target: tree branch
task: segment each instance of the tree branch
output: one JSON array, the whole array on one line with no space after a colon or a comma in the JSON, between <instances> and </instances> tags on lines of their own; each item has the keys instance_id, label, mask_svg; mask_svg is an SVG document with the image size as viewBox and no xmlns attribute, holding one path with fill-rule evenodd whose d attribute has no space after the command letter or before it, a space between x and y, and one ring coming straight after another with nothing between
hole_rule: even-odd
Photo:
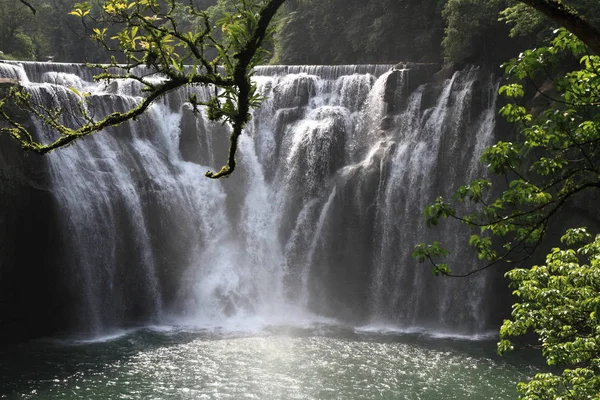
<instances>
[{"instance_id":1,"label":"tree branch","mask_svg":"<svg viewBox=\"0 0 600 400\"><path fill-rule=\"evenodd\" d=\"M230 135L230 145L227 164L222 167L218 172L207 171L205 175L210 178L216 179L230 175L235 170L236 164L235 156L237 151L239 137L245 125L251 119L249 114L252 82L251 84L249 67L257 51L262 44L267 34L267 29L276 12L285 0L270 0L261 11L259 20L256 28L252 36L241 51L233 56L237 60L233 75L234 80L239 91L238 94L239 101L237 114L234 116L232 131Z\"/></svg>"},{"instance_id":2,"label":"tree branch","mask_svg":"<svg viewBox=\"0 0 600 400\"><path fill-rule=\"evenodd\" d=\"M86 123L76 128L72 128L61 123L62 109L47 109L32 103L30 94L23 88L14 88L8 97L0 100L0 119L7 120L8 126L0 128L0 133L7 133L25 149L43 154L67 145L83 137L107 128L131 120L144 113L153 101L169 92L190 84L211 85L224 90L220 93L216 90L214 97L205 102L197 103L208 106L208 115L211 120L220 120L231 124L230 145L227 162L219 172L207 172L206 177L219 178L232 174L236 165L235 157L238 146L238 140L251 116L250 109L259 105L260 98L251 79L253 67L259 62L264 52L261 47L270 33L269 26L276 13L285 0L244 0L240 9L241 19L233 21L236 27L219 43L210 34L212 29L205 13L196 12L203 17L200 32L180 32L172 16L178 2L170 0L168 12L149 19L140 9L106 7L101 22L123 25L123 29L117 33L118 50L127 56L127 65L119 65L115 58L109 65L94 65L105 72L95 76L94 80L133 79L141 83L148 94L133 108L125 112L113 112L96 122L89 116L81 100L80 112ZM37 142L28 131L27 127L12 119L3 106L16 105L58 133L58 137L47 143ZM156 84L132 72L132 68L144 65L155 72L166 76L162 84ZM110 51L114 48L107 44L106 29L94 29L93 38ZM84 18L90 11L88 3L78 3L71 14ZM207 46L216 48L219 54L210 62L203 52ZM194 60L192 72L186 73L185 61ZM171 22L172 29L155 21L165 19ZM119 68L127 72L123 74L111 73L110 68ZM224 64L226 73L219 72L219 64ZM142 10L153 9L152 4L142 7ZM195 68L198 63L205 69Z\"/></svg>"},{"instance_id":3,"label":"tree branch","mask_svg":"<svg viewBox=\"0 0 600 400\"><path fill-rule=\"evenodd\" d=\"M33 14L36 14L36 10L31 4L24 0L19 0L19 1L31 10Z\"/></svg>"},{"instance_id":4,"label":"tree branch","mask_svg":"<svg viewBox=\"0 0 600 400\"><path fill-rule=\"evenodd\" d=\"M36 109L27 101L21 103L29 113L36 116L48 126L61 134L59 138L47 144L38 143L34 140L25 127L14 121L3 109L7 99L0 100L0 116L10 124L11 128L1 128L0 132L7 133L20 143L23 149L45 154L62 147L91 134L113 126L119 125L127 121L134 119L144 113L153 102L167 93L188 84L217 84L223 87L234 85L230 80L216 76L209 76L199 75L191 78L183 77L176 79L171 79L158 86L135 107L124 113L114 112L97 122L87 124L77 129L71 129L59 123L57 116L51 116L49 110L44 110L44 115ZM18 92L14 92L18 96Z\"/></svg>"},{"instance_id":5,"label":"tree branch","mask_svg":"<svg viewBox=\"0 0 600 400\"><path fill-rule=\"evenodd\" d=\"M600 55L600 30L592 25L573 8L565 4L558 0L517 0L522 3L526 4L540 12L571 32L586 44L596 54Z\"/></svg>"}]
</instances>

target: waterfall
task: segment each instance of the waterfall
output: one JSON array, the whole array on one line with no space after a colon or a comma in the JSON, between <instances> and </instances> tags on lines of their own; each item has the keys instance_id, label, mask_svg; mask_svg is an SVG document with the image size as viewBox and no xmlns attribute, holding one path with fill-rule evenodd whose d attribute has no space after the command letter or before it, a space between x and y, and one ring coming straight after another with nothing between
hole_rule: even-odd
<instances>
[{"instance_id":1,"label":"waterfall","mask_svg":"<svg viewBox=\"0 0 600 400\"><path fill-rule=\"evenodd\" d=\"M56 301L63 329L93 335L137 323L179 323L219 326L250 319L272 324L325 317L349 324L445 330L477 334L490 325L490 303L484 300L495 276L487 273L459 281L433 277L430 270L411 259L413 245L443 236L459 272L472 269L477 261L465 248L465 232L450 226L429 232L421 216L423 207L440 195L447 195L466 180L485 174L478 161L483 149L494 140L497 80L474 67L457 72L449 80L408 85L412 70L379 65L348 66L259 66L254 78L265 99L240 140L237 171L230 179L215 181L204 178L204 171L219 168L227 153L227 127L208 121L203 110L194 113L185 101L190 92L206 99L208 88L190 86L153 104L142 118L91 136L43 158L41 168L45 171L44 188L50 193L55 224L49 228L45 264L26 267L50 269L62 298ZM75 125L77 107L85 107L96 117L133 106L142 93L133 81L93 83L92 73L79 65L0 62L0 76L19 80L42 105L64 109L63 123ZM13 268L18 261L0 257L0 270ZM0 148L0 168L7 168L9 150ZM48 139L53 133L38 125L36 136ZM70 88L91 93L85 103ZM0 275L0 286L25 283L8 281Z\"/></svg>"}]
</instances>

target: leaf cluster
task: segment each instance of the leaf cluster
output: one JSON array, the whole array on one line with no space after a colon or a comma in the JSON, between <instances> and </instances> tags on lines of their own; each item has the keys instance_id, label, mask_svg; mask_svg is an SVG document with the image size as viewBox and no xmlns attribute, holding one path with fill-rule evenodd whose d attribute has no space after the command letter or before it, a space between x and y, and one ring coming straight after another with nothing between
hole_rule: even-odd
<instances>
[{"instance_id":1,"label":"leaf cluster","mask_svg":"<svg viewBox=\"0 0 600 400\"><path fill-rule=\"evenodd\" d=\"M513 81L501 87L500 92L508 101L499 113L518 127L518 137L512 141L500 141L485 150L481 159L491 176L496 175L503 179L479 179L458 189L452 201L440 198L423 211L429 225L436 225L440 219L450 218L458 220L477 231L471 238L470 243L482 260L487 260L486 268L500 261L513 262L528 258L547 233L549 223L558 216L568 202L580 194L600 188L600 57L586 53L586 47L570 33L559 29L549 46L523 52L519 57L505 64L504 68ZM549 99L551 106L535 117L522 103L525 94L524 81L534 86L536 75L549 73L561 59L575 56L580 60L579 68L565 73L555 80L557 95ZM464 214L457 212L457 204L472 203L475 211ZM493 182L498 187L496 196L492 195ZM433 261L437 255L432 253L429 259Z\"/></svg>"},{"instance_id":2,"label":"leaf cluster","mask_svg":"<svg viewBox=\"0 0 600 400\"><path fill-rule=\"evenodd\" d=\"M523 399L586 399L599 398L600 390L600 235L593 238L584 228L570 229L563 237L563 242L570 246L579 243L577 248L554 248L547 256L545 265L535 266L529 269L513 269L506 274L515 289L513 293L519 300L513 305L512 320L505 320L501 328L498 349L500 353L512 350L514 345L511 338L523 335L531 331L537 334L542 352L548 364L562 369L560 373L551 372L539 373L532 380L518 384L518 389Z\"/></svg>"},{"instance_id":3,"label":"leaf cluster","mask_svg":"<svg viewBox=\"0 0 600 400\"><path fill-rule=\"evenodd\" d=\"M446 0L444 7L443 16L446 22L445 34L442 44L446 61L453 62L461 62L473 60L484 61L500 61L516 55L521 49L532 47L543 46L546 40L552 37L552 30L561 25L532 6L548 5L574 15L583 15L585 20L595 26L600 26L600 2L593 0L570 0L566 2L551 0L536 1L496 0L485 1L479 0Z\"/></svg>"}]
</instances>

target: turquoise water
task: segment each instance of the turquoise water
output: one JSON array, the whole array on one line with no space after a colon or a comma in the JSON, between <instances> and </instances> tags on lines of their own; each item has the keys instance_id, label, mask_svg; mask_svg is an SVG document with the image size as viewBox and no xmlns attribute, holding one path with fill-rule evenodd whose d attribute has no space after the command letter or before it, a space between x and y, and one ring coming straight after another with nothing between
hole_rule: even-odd
<instances>
[{"instance_id":1,"label":"turquoise water","mask_svg":"<svg viewBox=\"0 0 600 400\"><path fill-rule=\"evenodd\" d=\"M380 332L332 326L314 326L305 328L274 327L252 332L226 332L218 329L204 330L176 327L144 328L90 341L64 340L42 340L0 350L0 399L309 399L511 399L516 397L515 383L535 373L530 360L513 356L509 358L495 356L495 339L472 340L437 336L421 333Z\"/></svg>"}]
</instances>

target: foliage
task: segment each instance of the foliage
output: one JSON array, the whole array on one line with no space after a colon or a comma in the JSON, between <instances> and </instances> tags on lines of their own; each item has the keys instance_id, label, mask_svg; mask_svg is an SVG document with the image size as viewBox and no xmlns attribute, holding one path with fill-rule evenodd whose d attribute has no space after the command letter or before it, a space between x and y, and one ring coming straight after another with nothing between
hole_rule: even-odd
<instances>
[{"instance_id":1,"label":"foliage","mask_svg":"<svg viewBox=\"0 0 600 400\"><path fill-rule=\"evenodd\" d=\"M442 42L446 61L451 62L472 61L485 61L500 62L514 56L523 49L541 45L550 38L553 30L562 24L553 21L531 7L531 3L541 4L545 1L530 2L532 1L498 0L485 1L479 0L447 0L443 10L443 14L446 24L445 36ZM586 20L592 25L600 26L600 2L593 0L573 0L568 3L575 7L581 15L587 16ZM508 32L511 39L505 37Z\"/></svg>"},{"instance_id":2,"label":"foliage","mask_svg":"<svg viewBox=\"0 0 600 400\"><path fill-rule=\"evenodd\" d=\"M510 36L515 37L529 35L538 35L539 42L549 39L551 36L552 29L548 29L548 25L556 26L556 22L554 22L546 16L531 6L531 1L525 1L523 2L508 2L509 6L500 13L499 21L503 21L511 26ZM563 4L559 2L554 2L557 9L563 9L568 10L577 16L585 16L585 20L593 26L598 26L600 22L600 3L594 0L573 0ZM545 2L550 4L553 2Z\"/></svg>"},{"instance_id":3,"label":"foliage","mask_svg":"<svg viewBox=\"0 0 600 400\"><path fill-rule=\"evenodd\" d=\"M110 63L93 65L102 71L94 79L107 81L125 79L138 81L146 95L135 107L124 112L113 112L98 120L88 112L85 96L79 92L79 118L81 125L73 128L64 124L63 109L47 109L41 104L35 104L27 90L16 85L12 88L8 97L0 100L0 114L8 123L7 127L0 128L0 133L5 133L18 142L23 149L43 153L68 145L76 140L106 128L134 119L141 114L157 99L169 92L187 85L212 85L216 90L211 98L202 101L193 96L189 100L193 107L206 106L209 119L222 121L231 125L230 146L228 162L218 173L207 171L207 177L216 178L231 174L235 168L235 158L238 138L250 117L249 110L259 104L260 97L251 79L252 68L265 58L266 52L262 46L272 33L269 24L284 0L243 0L238 2L235 13L224 13L222 18L213 25L206 10L196 9L193 1L185 5L175 0L103 0L97 9L89 2L77 3L70 14L94 22L92 38L107 51L119 55L119 59L113 55ZM12 118L6 110L7 106L18 106L44 123L57 134L48 144L37 141L27 128ZM203 23L181 23L177 18L182 12ZM160 80L147 76L160 73ZM220 40L214 33L220 29Z\"/></svg>"},{"instance_id":4,"label":"foliage","mask_svg":"<svg viewBox=\"0 0 600 400\"><path fill-rule=\"evenodd\" d=\"M550 46L523 52L519 58L505 64L506 72L517 80L502 87L499 92L510 100L500 111L503 116L520 127L519 136L516 141L500 141L485 150L481 160L491 173L505 177L507 184L497 197L491 196L492 180L480 179L459 188L451 202L441 198L426 208L424 212L428 224L435 225L441 218L454 218L477 230L469 240L481 259L491 262L486 267L499 261L513 262L529 257L547 232L551 221L569 202L598 190L600 179L600 56L586 54L586 48L576 37L564 30L559 30ZM526 93L522 81L527 79L533 86L537 83L530 79L537 73L546 71L568 55L580 57L580 68L567 73L555 82L558 94L548 100L552 104L536 117L519 102ZM477 204L476 211L463 215L457 213L457 205L465 202ZM439 255L428 253L421 245L415 255L424 260L436 260Z\"/></svg>"},{"instance_id":5,"label":"foliage","mask_svg":"<svg viewBox=\"0 0 600 400\"><path fill-rule=\"evenodd\" d=\"M412 61L439 62L440 44L443 28L439 0L362 0L332 0L328 1L314 0L288 0L277 32L275 58L275 63L299 64L396 63L400 61Z\"/></svg>"},{"instance_id":6,"label":"foliage","mask_svg":"<svg viewBox=\"0 0 600 400\"><path fill-rule=\"evenodd\" d=\"M6 60L15 61L16 59L15 57L9 54L9 55L1 53L0 54L0 60Z\"/></svg>"},{"instance_id":7,"label":"foliage","mask_svg":"<svg viewBox=\"0 0 600 400\"><path fill-rule=\"evenodd\" d=\"M20 47L23 43L26 28L31 21L31 10L24 5L10 0L0 0L0 50L7 54L23 52L28 53L30 49L23 49ZM27 47L30 43L24 43Z\"/></svg>"},{"instance_id":8,"label":"foliage","mask_svg":"<svg viewBox=\"0 0 600 400\"><path fill-rule=\"evenodd\" d=\"M350 0L286 0L285 9L278 22L275 56L272 63L394 63L400 61L440 62L440 44L443 38L444 57L448 61L463 61L497 63L513 56L522 49L536 45L551 34L550 21L520 2L505 0L368 0L364 1ZM12 32L4 40L1 33L18 22L18 30L33 39L36 60L50 57L58 61L81 62L108 62L106 54L85 40L86 31L79 21L68 14L76 0L30 0L26 2L10 0L0 0L0 49L8 54L13 52ZM196 9L206 10L212 22L219 20L225 12L234 12L238 0L191 0L176 0L181 6L173 11L182 31L188 31L193 24L203 23L195 16L186 12L183 5L193 4ZM574 5L595 24L600 23L600 3L595 0L571 0ZM86 24L89 29L100 27L89 19ZM506 37L507 29L504 22L509 23L512 40ZM31 5L37 12L34 16L24 3ZM214 34L218 39L220 34L217 29ZM499 20L498 12L504 8Z\"/></svg>"},{"instance_id":9,"label":"foliage","mask_svg":"<svg viewBox=\"0 0 600 400\"><path fill-rule=\"evenodd\" d=\"M493 0L483 2L479 0L448 0L444 8L442 15L446 22L445 35L442 42L446 61L461 61L467 59L471 59L473 55L477 53L483 44L478 44L485 42L488 36L494 32L491 32L494 25L492 22L497 19L498 13L506 6L506 0Z\"/></svg>"},{"instance_id":10,"label":"foliage","mask_svg":"<svg viewBox=\"0 0 600 400\"><path fill-rule=\"evenodd\" d=\"M34 59L41 60L52 59L58 61L81 62L95 62L108 61L106 54L88 40L89 35L79 20L68 14L76 0L32 0L25 2L36 10L35 14L24 3L11 0L0 0L0 50L19 59ZM95 27L92 21L88 21L89 29ZM25 42L18 39L26 36L30 39Z\"/></svg>"},{"instance_id":11,"label":"foliage","mask_svg":"<svg viewBox=\"0 0 600 400\"><path fill-rule=\"evenodd\" d=\"M560 373L548 372L538 374L531 380L517 385L522 399L600 399L600 234L592 240L590 234L584 229L570 229L562 239L568 245L585 242L576 249L570 248L565 249L555 248L547 255L546 265L536 266L529 269L514 269L507 273L515 290L514 294L520 299L513 305L512 320L506 320L500 331L501 340L498 346L500 353L515 348L510 339L533 331L538 335L542 351L549 365L563 369Z\"/></svg>"},{"instance_id":12,"label":"foliage","mask_svg":"<svg viewBox=\"0 0 600 400\"><path fill-rule=\"evenodd\" d=\"M506 8L501 11L499 20L503 21L512 26L510 33L511 37L523 36L535 33L538 33L543 30L548 31L544 26L547 21L544 16L525 4L519 3Z\"/></svg>"},{"instance_id":13,"label":"foliage","mask_svg":"<svg viewBox=\"0 0 600 400\"><path fill-rule=\"evenodd\" d=\"M473 229L469 244L486 264L463 275L454 275L448 264L438 262L448 254L440 243L418 245L413 255L420 261L430 261L434 266L434 273L451 276L467 276L501 262L512 263L528 259L552 230L570 224L568 206L583 205L583 209L597 202L600 185L600 56L590 54L587 47L571 33L560 28L549 46L525 51L517 58L504 65L507 75L513 79L499 89L508 101L499 113L518 128L518 136L513 140L502 140L485 150L482 160L491 174L504 179L479 179L459 188L452 200L439 198L423 211L428 225L434 226L446 218L456 219ZM544 266L511 270L507 274L517 289L514 293L520 299L513 307L512 320L505 322L501 330L500 353L513 348L509 337L523 335L530 331L537 333L541 341L542 351L549 364L563 368L561 374L547 373L539 374L531 381L518 384L522 399L592 399L600 392L600 326L597 313L600 302L600 236L591 241L585 229L571 229L563 239L569 246L582 239L589 242L577 249L551 250ZM521 104L531 88L545 101L544 110L533 112ZM459 211L464 203L473 203L475 211L464 213ZM598 229L598 218L592 215L584 223ZM547 75L562 70L562 76ZM551 90L540 89L552 82Z\"/></svg>"},{"instance_id":14,"label":"foliage","mask_svg":"<svg viewBox=\"0 0 600 400\"><path fill-rule=\"evenodd\" d=\"M35 58L35 49L33 39L25 33L20 32L14 35L14 43L16 50L12 53L21 59L31 60Z\"/></svg>"}]
</instances>

